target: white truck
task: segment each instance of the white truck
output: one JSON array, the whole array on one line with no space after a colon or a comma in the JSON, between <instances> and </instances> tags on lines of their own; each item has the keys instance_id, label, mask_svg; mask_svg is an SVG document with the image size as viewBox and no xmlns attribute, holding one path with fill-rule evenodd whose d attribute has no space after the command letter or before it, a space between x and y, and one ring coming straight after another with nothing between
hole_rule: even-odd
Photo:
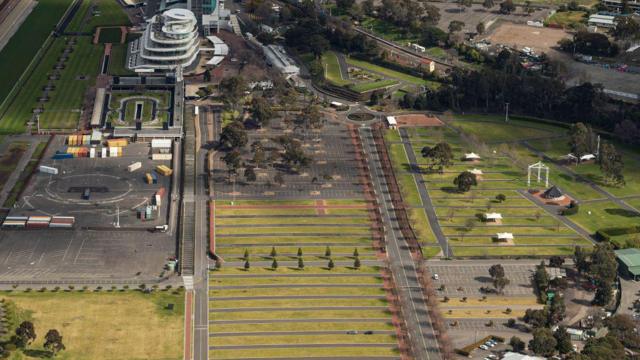
<instances>
[{"instance_id":1,"label":"white truck","mask_svg":"<svg viewBox=\"0 0 640 360\"><path fill-rule=\"evenodd\" d=\"M39 169L40 172L49 174L56 175L58 174L58 169L56 168L41 165L40 164Z\"/></svg>"},{"instance_id":2,"label":"white truck","mask_svg":"<svg viewBox=\"0 0 640 360\"><path fill-rule=\"evenodd\" d=\"M142 165L141 162L135 162L131 164L130 164L127 168L129 172L133 172L141 168Z\"/></svg>"}]
</instances>

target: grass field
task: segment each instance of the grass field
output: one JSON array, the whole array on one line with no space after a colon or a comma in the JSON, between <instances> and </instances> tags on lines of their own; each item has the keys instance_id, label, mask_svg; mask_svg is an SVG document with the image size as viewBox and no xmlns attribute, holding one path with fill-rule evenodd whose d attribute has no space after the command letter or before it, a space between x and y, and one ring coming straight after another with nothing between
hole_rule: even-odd
<instances>
[{"instance_id":1,"label":"grass field","mask_svg":"<svg viewBox=\"0 0 640 360\"><path fill-rule=\"evenodd\" d=\"M25 167L22 171L18 180L10 191L8 196L3 206L7 208L11 208L16 201L19 195L27 184L27 180L31 174L35 171L36 166L39 162L44 152L47 143L38 143L35 149L31 158Z\"/></svg>"},{"instance_id":2,"label":"grass field","mask_svg":"<svg viewBox=\"0 0 640 360\"><path fill-rule=\"evenodd\" d=\"M66 349L58 354L57 359L178 359L182 358L184 317L184 294L160 291L150 294L143 294L137 291L119 292L48 292L14 293L2 294L0 297L11 304L10 308L18 311L11 311L10 321L14 327L22 320L32 320L37 334L37 339L29 348L35 350L42 350L44 335L48 329L55 328L61 332ZM10 359L35 359L41 356L28 356L18 352ZM174 304L173 311L167 308L167 304Z\"/></svg>"},{"instance_id":3,"label":"grass field","mask_svg":"<svg viewBox=\"0 0 640 360\"><path fill-rule=\"evenodd\" d=\"M382 270L379 266L364 265L357 269L353 267L355 249L359 259L378 262L376 252L373 248L372 225L366 209L366 203L359 199L346 200L326 200L324 209L292 209L285 206L312 206L317 202L306 200L272 201L241 201L232 206L226 201L216 202L215 222L217 254L226 260L221 269L212 271L209 279L210 311L210 353L210 358L245 359L261 354L277 357L302 358L312 356L333 356L337 354L353 354L361 357L398 356L396 341L387 302L387 293L383 287ZM261 260L270 265L275 258L280 264L276 269L256 263ZM257 349L235 349L228 347L236 345L255 345ZM328 264L328 258L339 263L330 271L327 266L312 263ZM342 344L345 346L314 348L315 344ZM359 210L357 213L334 214L333 210ZM298 268L298 251L302 252L301 259L306 263L303 269ZM248 271L244 269L246 251L251 265ZM355 206L355 209L332 209L339 205ZM269 349L268 345L283 345L286 349ZM370 335L361 334L367 330L384 331ZM355 330L361 333L346 336L346 332ZM233 206L257 206L253 208L238 209ZM298 334L281 333L287 331L302 332ZM239 325L229 322L243 320ZM326 257L327 246L332 252ZM304 334L311 330L320 333ZM274 257L271 253L272 247L276 252ZM306 347L294 347L302 343Z\"/></svg>"},{"instance_id":4,"label":"grass field","mask_svg":"<svg viewBox=\"0 0 640 360\"><path fill-rule=\"evenodd\" d=\"M116 75L121 76L132 75L136 73L126 68L127 54L127 44L113 44L109 61L108 70L109 75Z\"/></svg>"},{"instance_id":5,"label":"grass field","mask_svg":"<svg viewBox=\"0 0 640 360\"><path fill-rule=\"evenodd\" d=\"M38 4L6 46L0 51L0 68L5 69L11 69L11 71L4 71L2 77L0 77L0 103L4 101L6 97L9 93L47 38L51 32L52 28L57 24L68 7L73 2L70 0L39 0ZM5 125L3 120L0 128L4 130L12 130L17 128Z\"/></svg>"},{"instance_id":6,"label":"grass field","mask_svg":"<svg viewBox=\"0 0 640 360\"><path fill-rule=\"evenodd\" d=\"M8 179L16 168L23 155L29 147L29 142L15 141L8 145L7 151L1 155L0 160L0 189L2 189Z\"/></svg>"},{"instance_id":7,"label":"grass field","mask_svg":"<svg viewBox=\"0 0 640 360\"><path fill-rule=\"evenodd\" d=\"M352 82L347 79L343 79L337 57L335 53L331 51L323 53L321 60L324 68L325 79L332 83L336 85L341 86L352 84Z\"/></svg>"},{"instance_id":8,"label":"grass field","mask_svg":"<svg viewBox=\"0 0 640 360\"><path fill-rule=\"evenodd\" d=\"M70 23L68 27L68 31L79 32L93 32L96 26L108 26L119 25L130 26L131 22L126 14L119 5L117 1L105 0L83 0L81 5L75 17ZM96 4L93 8L89 5Z\"/></svg>"},{"instance_id":9,"label":"grass field","mask_svg":"<svg viewBox=\"0 0 640 360\"><path fill-rule=\"evenodd\" d=\"M574 28L580 25L585 23L587 17L587 13L583 11L566 11L562 12L557 12L545 21L545 25L560 26L566 28Z\"/></svg>"},{"instance_id":10,"label":"grass field","mask_svg":"<svg viewBox=\"0 0 640 360\"><path fill-rule=\"evenodd\" d=\"M351 58L347 58L347 63L351 65L359 67L375 73L379 73L391 78L399 80L420 86L424 85L431 88L437 88L439 85L439 83L427 80L421 78L397 71L393 70L377 65L364 61Z\"/></svg>"},{"instance_id":11,"label":"grass field","mask_svg":"<svg viewBox=\"0 0 640 360\"><path fill-rule=\"evenodd\" d=\"M99 43L109 43L116 44L120 43L122 36L122 32L120 28L118 27L109 27L105 28L100 29Z\"/></svg>"},{"instance_id":12,"label":"grass field","mask_svg":"<svg viewBox=\"0 0 640 360\"><path fill-rule=\"evenodd\" d=\"M371 82L360 83L350 86L351 89L357 92L363 93L366 92L382 89L395 85L398 83L396 80L386 79L388 80L379 80Z\"/></svg>"}]
</instances>

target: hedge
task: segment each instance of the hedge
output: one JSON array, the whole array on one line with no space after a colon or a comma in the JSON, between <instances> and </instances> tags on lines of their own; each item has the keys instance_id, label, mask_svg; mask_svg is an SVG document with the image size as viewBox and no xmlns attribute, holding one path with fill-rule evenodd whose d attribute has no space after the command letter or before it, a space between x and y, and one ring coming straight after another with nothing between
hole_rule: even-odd
<instances>
[{"instance_id":1,"label":"hedge","mask_svg":"<svg viewBox=\"0 0 640 360\"><path fill-rule=\"evenodd\" d=\"M623 227L616 227L606 228L600 229L596 231L596 238L602 241L610 242L612 236L628 235L633 234L640 233L640 224L635 226Z\"/></svg>"},{"instance_id":2,"label":"hedge","mask_svg":"<svg viewBox=\"0 0 640 360\"><path fill-rule=\"evenodd\" d=\"M570 215L574 215L578 213L579 209L579 205L577 203L573 202L566 208L567 209L562 210L562 215L566 216Z\"/></svg>"}]
</instances>

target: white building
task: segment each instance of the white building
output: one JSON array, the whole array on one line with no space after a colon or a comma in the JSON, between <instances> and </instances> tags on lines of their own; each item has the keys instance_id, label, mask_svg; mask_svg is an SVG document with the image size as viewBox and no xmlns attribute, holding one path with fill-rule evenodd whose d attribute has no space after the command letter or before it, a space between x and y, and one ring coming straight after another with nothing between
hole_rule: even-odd
<instances>
[{"instance_id":1,"label":"white building","mask_svg":"<svg viewBox=\"0 0 640 360\"><path fill-rule=\"evenodd\" d=\"M161 71L166 72L172 71L179 65L186 69L195 63L199 52L199 45L197 21L193 12L185 9L170 9L158 15L154 15L148 22L142 37L132 42L129 47L129 55L127 65L129 69L139 72Z\"/></svg>"},{"instance_id":2,"label":"white building","mask_svg":"<svg viewBox=\"0 0 640 360\"><path fill-rule=\"evenodd\" d=\"M588 21L588 25L591 26L607 28L614 28L616 27L615 16L609 15L594 14L589 17Z\"/></svg>"},{"instance_id":3,"label":"white building","mask_svg":"<svg viewBox=\"0 0 640 360\"><path fill-rule=\"evenodd\" d=\"M541 357L531 356L513 352L506 352L502 358L502 360L544 360L547 358Z\"/></svg>"},{"instance_id":4,"label":"white building","mask_svg":"<svg viewBox=\"0 0 640 360\"><path fill-rule=\"evenodd\" d=\"M262 47L268 64L276 68L286 75L299 75L300 70L293 59L288 55L283 47L278 45L268 45Z\"/></svg>"}]
</instances>

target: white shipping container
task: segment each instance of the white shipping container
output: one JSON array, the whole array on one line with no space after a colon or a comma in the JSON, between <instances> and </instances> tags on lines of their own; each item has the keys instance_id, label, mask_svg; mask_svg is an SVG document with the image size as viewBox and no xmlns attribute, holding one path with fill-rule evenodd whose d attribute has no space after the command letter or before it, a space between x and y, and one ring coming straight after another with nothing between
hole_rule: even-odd
<instances>
[{"instance_id":1,"label":"white shipping container","mask_svg":"<svg viewBox=\"0 0 640 360\"><path fill-rule=\"evenodd\" d=\"M161 206L161 196L156 194L154 197L155 199L155 205L160 206Z\"/></svg>"},{"instance_id":2,"label":"white shipping container","mask_svg":"<svg viewBox=\"0 0 640 360\"><path fill-rule=\"evenodd\" d=\"M107 156L107 148L103 147L101 150L101 156L102 158L106 158Z\"/></svg>"},{"instance_id":3,"label":"white shipping container","mask_svg":"<svg viewBox=\"0 0 640 360\"><path fill-rule=\"evenodd\" d=\"M88 157L92 158L95 158L96 154L96 149L94 148L90 148L90 154L89 152L90 156Z\"/></svg>"},{"instance_id":4,"label":"white shipping container","mask_svg":"<svg viewBox=\"0 0 640 360\"><path fill-rule=\"evenodd\" d=\"M152 139L151 143L151 147L154 148L171 148L172 146L172 139Z\"/></svg>"},{"instance_id":5,"label":"white shipping container","mask_svg":"<svg viewBox=\"0 0 640 360\"><path fill-rule=\"evenodd\" d=\"M158 154L152 154L152 160L172 160L172 154L170 153L166 154L160 153L156 153Z\"/></svg>"},{"instance_id":6,"label":"white shipping container","mask_svg":"<svg viewBox=\"0 0 640 360\"><path fill-rule=\"evenodd\" d=\"M128 166L128 170L129 172L133 172L141 168L142 165L141 162L134 162Z\"/></svg>"},{"instance_id":7,"label":"white shipping container","mask_svg":"<svg viewBox=\"0 0 640 360\"><path fill-rule=\"evenodd\" d=\"M40 165L39 167L39 171L44 173L56 175L58 174L58 169L56 168Z\"/></svg>"},{"instance_id":8,"label":"white shipping container","mask_svg":"<svg viewBox=\"0 0 640 360\"><path fill-rule=\"evenodd\" d=\"M109 156L112 157L117 157L121 155L121 148L119 147L110 147L109 150Z\"/></svg>"}]
</instances>

